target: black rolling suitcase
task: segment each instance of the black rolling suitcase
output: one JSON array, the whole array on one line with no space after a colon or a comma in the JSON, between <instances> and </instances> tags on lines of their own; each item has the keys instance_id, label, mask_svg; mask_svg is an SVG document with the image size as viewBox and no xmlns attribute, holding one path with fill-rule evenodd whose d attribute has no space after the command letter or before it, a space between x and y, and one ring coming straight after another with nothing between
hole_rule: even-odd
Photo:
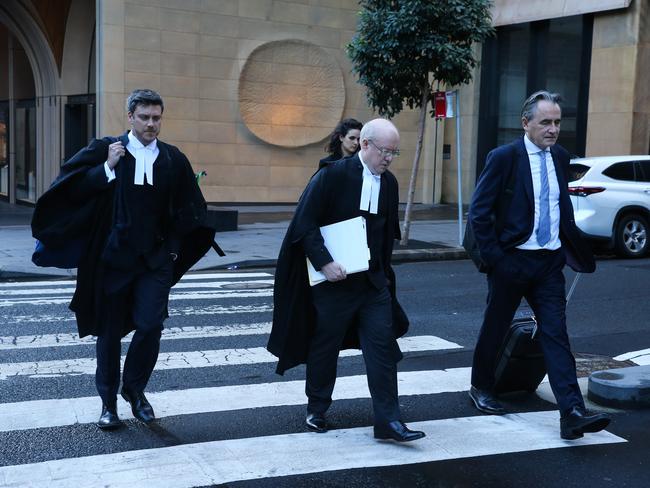
<instances>
[{"instance_id":1,"label":"black rolling suitcase","mask_svg":"<svg viewBox=\"0 0 650 488\"><path fill-rule=\"evenodd\" d=\"M513 320L498 354L495 369L495 384L494 389L495 393L505 393L517 391L523 391L534 392L545 376L546 372L543 353L537 334L537 323L533 314L529 312L517 313ZM577 272L567 295L567 304L581 275Z\"/></svg>"}]
</instances>

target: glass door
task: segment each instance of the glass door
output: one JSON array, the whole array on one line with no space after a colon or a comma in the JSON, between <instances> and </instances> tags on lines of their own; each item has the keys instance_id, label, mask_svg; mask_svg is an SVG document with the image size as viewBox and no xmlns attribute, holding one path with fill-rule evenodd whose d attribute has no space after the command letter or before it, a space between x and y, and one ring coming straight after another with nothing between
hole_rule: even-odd
<instances>
[{"instance_id":1,"label":"glass door","mask_svg":"<svg viewBox=\"0 0 650 488\"><path fill-rule=\"evenodd\" d=\"M16 200L35 203L36 199L36 108L34 99L22 100L16 102L15 126L15 162Z\"/></svg>"},{"instance_id":2,"label":"glass door","mask_svg":"<svg viewBox=\"0 0 650 488\"><path fill-rule=\"evenodd\" d=\"M0 102L0 197L5 198L9 198L9 116L9 108L7 102Z\"/></svg>"}]
</instances>

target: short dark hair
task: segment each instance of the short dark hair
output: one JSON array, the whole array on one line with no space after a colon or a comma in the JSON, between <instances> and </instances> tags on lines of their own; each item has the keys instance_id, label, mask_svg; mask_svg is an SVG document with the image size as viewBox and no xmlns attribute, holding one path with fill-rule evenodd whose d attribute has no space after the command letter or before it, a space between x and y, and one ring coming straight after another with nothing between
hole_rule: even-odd
<instances>
[{"instance_id":1,"label":"short dark hair","mask_svg":"<svg viewBox=\"0 0 650 488\"><path fill-rule=\"evenodd\" d=\"M546 90L539 90L530 95L525 101L522 107L521 114L521 119L525 118L528 122L533 118L536 112L538 102L543 100L551 102L559 106L561 101L563 101L561 95L557 93L552 93Z\"/></svg>"},{"instance_id":2,"label":"short dark hair","mask_svg":"<svg viewBox=\"0 0 650 488\"><path fill-rule=\"evenodd\" d=\"M129 95L126 101L126 109L128 113L134 113L138 105L142 105L146 106L151 105L157 105L161 107L161 112L164 112L164 104L161 96L156 91L149 89L134 89Z\"/></svg>"},{"instance_id":3,"label":"short dark hair","mask_svg":"<svg viewBox=\"0 0 650 488\"><path fill-rule=\"evenodd\" d=\"M341 148L341 144L340 136L345 137L349 130L355 129L358 130L362 130L363 124L357 120L352 118L346 118L339 122L332 133L330 134L329 139L325 147L325 151L338 157L338 158L342 158L343 156Z\"/></svg>"}]
</instances>

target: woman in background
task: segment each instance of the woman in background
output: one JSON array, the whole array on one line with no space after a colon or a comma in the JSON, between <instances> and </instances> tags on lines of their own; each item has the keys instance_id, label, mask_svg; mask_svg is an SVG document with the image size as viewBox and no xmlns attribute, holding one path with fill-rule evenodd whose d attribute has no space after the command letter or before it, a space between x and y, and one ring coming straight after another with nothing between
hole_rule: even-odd
<instances>
[{"instance_id":1,"label":"woman in background","mask_svg":"<svg viewBox=\"0 0 650 488\"><path fill-rule=\"evenodd\" d=\"M359 150L359 139L360 131L362 127L362 123L352 118L342 119L336 127L330 136L328 142L325 147L325 151L330 154L319 161L319 169L335 161L352 156Z\"/></svg>"}]
</instances>

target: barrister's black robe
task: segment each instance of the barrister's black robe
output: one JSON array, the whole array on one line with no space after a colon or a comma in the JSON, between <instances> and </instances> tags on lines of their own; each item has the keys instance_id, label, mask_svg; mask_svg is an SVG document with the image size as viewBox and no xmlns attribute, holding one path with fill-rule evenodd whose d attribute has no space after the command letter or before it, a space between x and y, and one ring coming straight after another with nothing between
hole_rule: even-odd
<instances>
[{"instance_id":1,"label":"barrister's black robe","mask_svg":"<svg viewBox=\"0 0 650 488\"><path fill-rule=\"evenodd\" d=\"M324 166L313 176L301 197L283 242L277 262L275 278L273 323L267 349L279 359L276 371L279 375L297 365L306 362L309 342L314 329L316 320L307 273L305 253L302 246L302 239L309 230L363 215L359 208L362 184L362 167L359 157L355 156ZM388 212L386 219L383 264L389 283L389 290L392 298L393 322L396 337L400 337L407 332L409 323L405 313L396 299L395 276L390 263L394 241L400 238L398 211L398 184L393 174L387 171L381 177L382 192L387 190ZM358 338L354 326L344 341L343 348L360 348Z\"/></svg>"},{"instance_id":2,"label":"barrister's black robe","mask_svg":"<svg viewBox=\"0 0 650 488\"><path fill-rule=\"evenodd\" d=\"M119 139L126 148L128 141L126 132L120 138L108 137L93 140L63 165L60 174L47 191L38 199L32 220L32 235L47 246L60 247L80 238L84 243L78 266L76 289L69 308L75 312L80 338L89 335L100 335L102 331L103 279L105 264L100 259L109 238L128 239L129 225L129 211L121 197L123 186L132 183L120 177L125 158L133 159L128 150L115 168L117 180L105 190L91 193L83 183L86 172L107 161L108 146ZM172 176L171 195L166 223L170 231L180 238L179 258L174 264L173 284L208 251L214 239L215 231L207 223L207 206L196 181L195 175L187 158L178 148L158 140L159 155L155 164L168 165ZM134 326L128 319L123 331L124 335L133 330Z\"/></svg>"}]
</instances>

